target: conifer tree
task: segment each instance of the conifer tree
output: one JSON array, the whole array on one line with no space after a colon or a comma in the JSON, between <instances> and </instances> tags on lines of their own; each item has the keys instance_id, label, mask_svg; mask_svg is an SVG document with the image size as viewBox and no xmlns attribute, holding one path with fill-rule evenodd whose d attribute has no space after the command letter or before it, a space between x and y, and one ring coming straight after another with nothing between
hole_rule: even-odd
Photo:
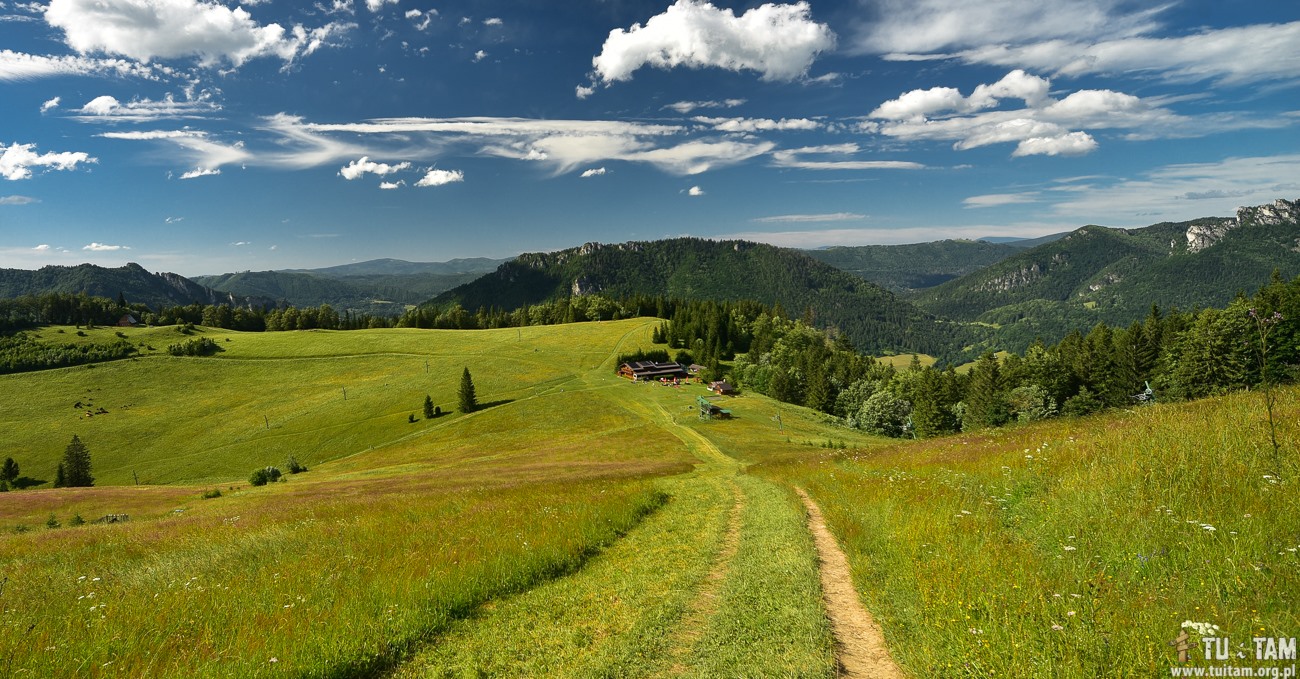
<instances>
[{"instance_id":1,"label":"conifer tree","mask_svg":"<svg viewBox=\"0 0 1300 679\"><path fill-rule=\"evenodd\" d=\"M71 441L65 449L63 459L60 468L63 473L64 487L88 487L93 485L94 479L91 473L91 464L90 453L78 436L74 435Z\"/></svg>"},{"instance_id":2,"label":"conifer tree","mask_svg":"<svg viewBox=\"0 0 1300 679\"><path fill-rule=\"evenodd\" d=\"M427 395L423 406L424 419L433 419L434 415L434 405L430 395Z\"/></svg>"},{"instance_id":3,"label":"conifer tree","mask_svg":"<svg viewBox=\"0 0 1300 679\"><path fill-rule=\"evenodd\" d=\"M0 480L12 483L19 477L20 473L19 467L15 460L11 457L7 457L4 462L2 467L0 467Z\"/></svg>"},{"instance_id":4,"label":"conifer tree","mask_svg":"<svg viewBox=\"0 0 1300 679\"><path fill-rule=\"evenodd\" d=\"M466 366L463 372L458 393L459 408L462 413L470 413L476 410L478 406L475 389L470 372Z\"/></svg>"}]
</instances>

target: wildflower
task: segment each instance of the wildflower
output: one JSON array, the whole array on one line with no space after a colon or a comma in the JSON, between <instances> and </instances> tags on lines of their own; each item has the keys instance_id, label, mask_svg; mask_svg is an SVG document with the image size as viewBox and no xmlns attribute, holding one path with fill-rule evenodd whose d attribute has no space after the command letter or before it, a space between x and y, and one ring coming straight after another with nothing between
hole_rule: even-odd
<instances>
[{"instance_id":1,"label":"wildflower","mask_svg":"<svg viewBox=\"0 0 1300 679\"><path fill-rule=\"evenodd\" d=\"M1209 532L1212 532L1218 529L1210 524L1201 524L1201 528Z\"/></svg>"},{"instance_id":2,"label":"wildflower","mask_svg":"<svg viewBox=\"0 0 1300 679\"><path fill-rule=\"evenodd\" d=\"M270 663L278 663L278 658L276 657L271 657L269 660Z\"/></svg>"},{"instance_id":3,"label":"wildflower","mask_svg":"<svg viewBox=\"0 0 1300 679\"><path fill-rule=\"evenodd\" d=\"M1074 616L1076 615L1076 611L1070 610L1072 611L1068 611L1067 614L1069 616Z\"/></svg>"},{"instance_id":4,"label":"wildflower","mask_svg":"<svg viewBox=\"0 0 1300 679\"><path fill-rule=\"evenodd\" d=\"M1061 625L1057 624L1052 624L1051 629L1055 631L1060 631L1064 629Z\"/></svg>"},{"instance_id":5,"label":"wildflower","mask_svg":"<svg viewBox=\"0 0 1300 679\"><path fill-rule=\"evenodd\" d=\"M1063 548L1066 551L1076 551L1077 547L1070 545L1068 545Z\"/></svg>"},{"instance_id":6,"label":"wildflower","mask_svg":"<svg viewBox=\"0 0 1300 679\"><path fill-rule=\"evenodd\" d=\"M970 515L971 513L970 511L962 509L961 512L964 515Z\"/></svg>"}]
</instances>

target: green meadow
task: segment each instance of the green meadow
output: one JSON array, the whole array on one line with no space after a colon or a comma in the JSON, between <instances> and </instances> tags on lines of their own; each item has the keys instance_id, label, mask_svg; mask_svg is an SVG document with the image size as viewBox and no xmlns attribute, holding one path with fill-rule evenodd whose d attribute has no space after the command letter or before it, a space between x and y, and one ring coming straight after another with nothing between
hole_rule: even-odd
<instances>
[{"instance_id":1,"label":"green meadow","mask_svg":"<svg viewBox=\"0 0 1300 679\"><path fill-rule=\"evenodd\" d=\"M121 330L141 351L135 359L0 377L0 418L6 449L30 479L51 481L64 447L75 433L91 450L96 487L0 492L0 674L19 677L836 676L835 644L822 603L817 558L795 487L807 489L848 555L859 596L877 618L896 661L912 677L1165 676L1177 655L1169 645L1185 619L1216 624L1235 642L1254 636L1296 636L1300 567L1300 508L1294 485L1300 392L1279 392L1283 467L1271 458L1261 396L1253 393L901 444L845 428L818 413L751 394L725 400L733 421L700 421L695 404L704 387L630 383L614 375L617 354L649 347L655 319L482 331L387 330L244 333L198 328L223 350L210 357L172 357L166 346L189 338L172 327ZM292 456L310 469L263 488L248 485L249 473ZM118 329L42 329L44 341L111 341ZM483 407L470 414L454 412L461 371L468 367ZM109 514L130 514L126 523L73 525ZM431 420L421 415L426 394L444 413Z\"/></svg>"}]
</instances>

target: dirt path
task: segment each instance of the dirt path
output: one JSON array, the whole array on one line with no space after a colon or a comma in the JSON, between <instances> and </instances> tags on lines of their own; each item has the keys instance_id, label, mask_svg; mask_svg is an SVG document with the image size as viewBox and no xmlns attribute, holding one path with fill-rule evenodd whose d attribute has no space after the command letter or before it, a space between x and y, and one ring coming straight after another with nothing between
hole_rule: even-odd
<instances>
[{"instance_id":1,"label":"dirt path","mask_svg":"<svg viewBox=\"0 0 1300 679\"><path fill-rule=\"evenodd\" d=\"M827 528L820 510L804 490L796 488L810 516L809 522L819 556L821 581L825 602L836 641L836 651L839 676L878 679L904 679L904 675L890 656L879 627L859 599L853 585L846 557Z\"/></svg>"}]
</instances>

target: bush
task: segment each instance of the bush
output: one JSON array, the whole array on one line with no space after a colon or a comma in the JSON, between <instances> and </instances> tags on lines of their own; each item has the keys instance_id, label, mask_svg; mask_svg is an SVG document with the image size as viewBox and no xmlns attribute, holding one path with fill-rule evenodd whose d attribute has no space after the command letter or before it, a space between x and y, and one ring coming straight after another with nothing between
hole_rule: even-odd
<instances>
[{"instance_id":1,"label":"bush","mask_svg":"<svg viewBox=\"0 0 1300 679\"><path fill-rule=\"evenodd\" d=\"M283 473L277 468L273 466L269 466L264 468L256 470L249 478L250 484L254 486L262 486L279 481Z\"/></svg>"},{"instance_id":2,"label":"bush","mask_svg":"<svg viewBox=\"0 0 1300 679\"><path fill-rule=\"evenodd\" d=\"M308 471L308 468L297 461L295 457L291 455L288 459L286 465L287 469L290 474L296 474Z\"/></svg>"},{"instance_id":3,"label":"bush","mask_svg":"<svg viewBox=\"0 0 1300 679\"><path fill-rule=\"evenodd\" d=\"M190 339L176 344L169 345L167 350L170 355L177 356L205 356L210 355L222 350L213 340L204 337Z\"/></svg>"},{"instance_id":4,"label":"bush","mask_svg":"<svg viewBox=\"0 0 1300 679\"><path fill-rule=\"evenodd\" d=\"M223 495L219 489L213 489L206 491L201 496L205 499L211 499L220 497Z\"/></svg>"},{"instance_id":5,"label":"bush","mask_svg":"<svg viewBox=\"0 0 1300 679\"><path fill-rule=\"evenodd\" d=\"M86 522L80 514L77 514L70 520L69 525L72 526L83 526Z\"/></svg>"},{"instance_id":6,"label":"bush","mask_svg":"<svg viewBox=\"0 0 1300 679\"><path fill-rule=\"evenodd\" d=\"M51 513L48 518L45 524L48 529L56 529L62 526L53 513Z\"/></svg>"}]
</instances>

